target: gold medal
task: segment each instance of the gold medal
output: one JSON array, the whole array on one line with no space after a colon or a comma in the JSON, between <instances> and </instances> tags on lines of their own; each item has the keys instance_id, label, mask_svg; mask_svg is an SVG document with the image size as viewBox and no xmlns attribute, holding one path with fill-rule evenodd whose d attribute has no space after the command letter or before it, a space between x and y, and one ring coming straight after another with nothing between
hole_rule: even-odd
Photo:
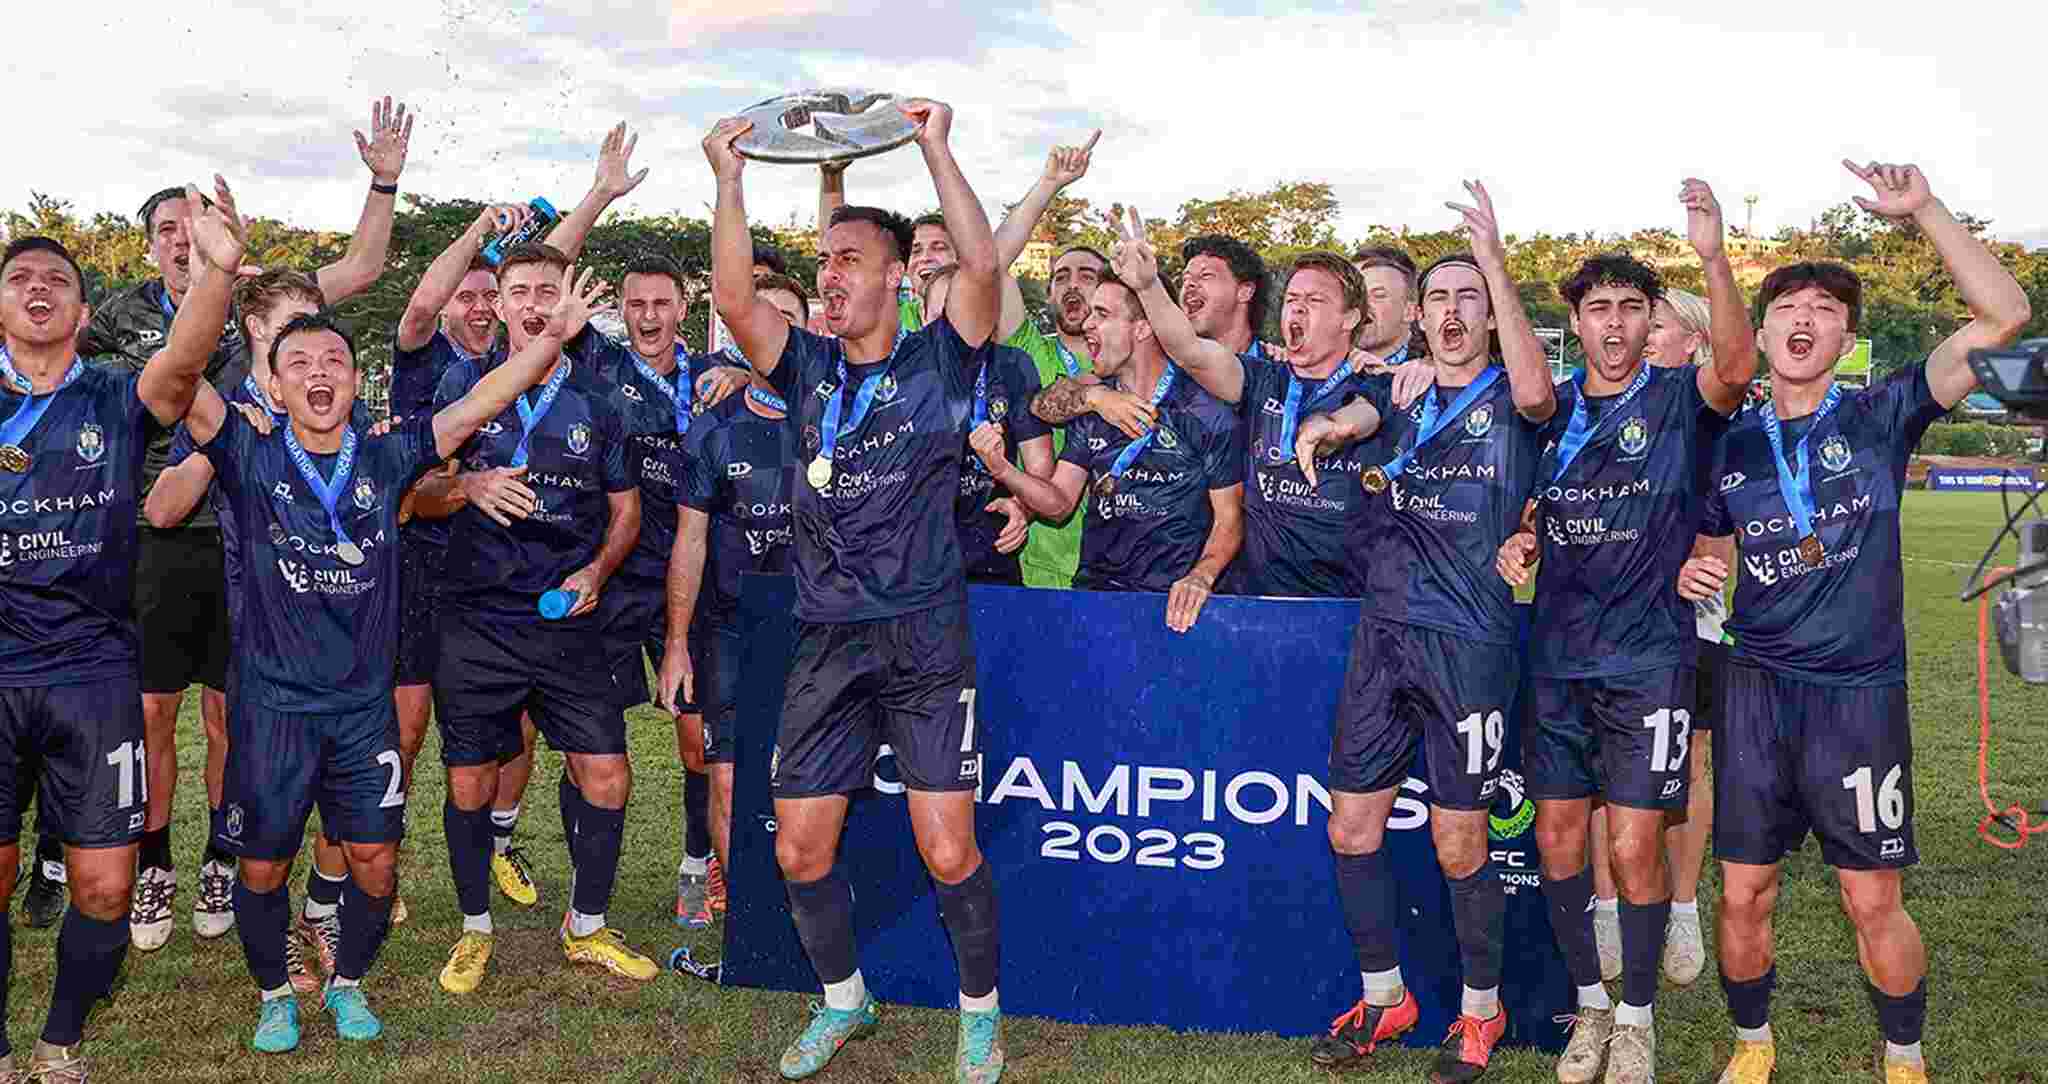
<instances>
[{"instance_id":1,"label":"gold medal","mask_svg":"<svg viewBox=\"0 0 2048 1084\"><path fill-rule=\"evenodd\" d=\"M1095 482L1094 489L1098 496L1105 498L1113 496L1116 486L1115 476L1110 474L1104 474Z\"/></svg>"},{"instance_id":2,"label":"gold medal","mask_svg":"<svg viewBox=\"0 0 2048 1084\"><path fill-rule=\"evenodd\" d=\"M23 448L14 444L0 445L0 471L11 473L25 473L31 465L31 458Z\"/></svg>"},{"instance_id":3,"label":"gold medal","mask_svg":"<svg viewBox=\"0 0 2048 1084\"><path fill-rule=\"evenodd\" d=\"M807 469L807 479L812 486L821 491L827 488L830 484L833 472L831 461L823 456L813 458Z\"/></svg>"},{"instance_id":4,"label":"gold medal","mask_svg":"<svg viewBox=\"0 0 2048 1084\"><path fill-rule=\"evenodd\" d=\"M1390 481L1384 469L1379 466L1373 466L1366 469L1361 476L1361 483L1365 492L1370 495L1378 495L1387 489Z\"/></svg>"},{"instance_id":5,"label":"gold medal","mask_svg":"<svg viewBox=\"0 0 2048 1084\"><path fill-rule=\"evenodd\" d=\"M1797 551L1800 560L1810 568L1817 568L1825 558L1827 552L1816 534L1808 534L1799 541Z\"/></svg>"}]
</instances>

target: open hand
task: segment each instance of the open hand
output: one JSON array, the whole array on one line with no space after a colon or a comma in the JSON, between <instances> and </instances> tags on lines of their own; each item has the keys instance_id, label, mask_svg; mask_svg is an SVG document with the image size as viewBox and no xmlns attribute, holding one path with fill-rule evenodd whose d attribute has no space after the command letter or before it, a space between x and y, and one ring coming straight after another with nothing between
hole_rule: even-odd
<instances>
[{"instance_id":1,"label":"open hand","mask_svg":"<svg viewBox=\"0 0 2048 1084\"><path fill-rule=\"evenodd\" d=\"M1031 521L1029 513L1017 499L1010 497L1003 497L990 502L985 506L984 511L1004 515L1007 521L998 533L995 543L996 552L1003 554L1014 553L1024 545L1028 538L1028 529Z\"/></svg>"},{"instance_id":2,"label":"open hand","mask_svg":"<svg viewBox=\"0 0 2048 1084\"><path fill-rule=\"evenodd\" d=\"M1844 158L1843 165L1871 186L1876 198L1854 197L1854 201L1864 210L1892 220L1909 218L1930 204L1934 200L1927 180L1915 165L1872 162L1862 167Z\"/></svg>"},{"instance_id":3,"label":"open hand","mask_svg":"<svg viewBox=\"0 0 2048 1084\"><path fill-rule=\"evenodd\" d=\"M563 270L558 299L548 318L547 333L565 342L575 337L587 323L592 314L601 307L609 289L607 282L595 279L595 268L585 268L579 278L573 265Z\"/></svg>"},{"instance_id":4,"label":"open hand","mask_svg":"<svg viewBox=\"0 0 2048 1084\"><path fill-rule=\"evenodd\" d=\"M459 481L465 500L501 526L509 527L514 519L527 519L538 504L536 493L521 480L528 468L521 466L494 468L462 473Z\"/></svg>"},{"instance_id":5,"label":"open hand","mask_svg":"<svg viewBox=\"0 0 2048 1084\"><path fill-rule=\"evenodd\" d=\"M355 143L364 165L370 169L374 183L396 184L406 163L414 117L408 114L405 104L399 103L394 110L392 97L386 96L380 101L372 101L371 135L367 138L360 129L353 132Z\"/></svg>"},{"instance_id":6,"label":"open hand","mask_svg":"<svg viewBox=\"0 0 2048 1084\"><path fill-rule=\"evenodd\" d=\"M649 170L645 167L637 172L630 172L630 158L637 143L637 133L629 134L625 122L621 121L606 136L601 145L593 188L608 199L614 200L630 192L647 177Z\"/></svg>"},{"instance_id":7,"label":"open hand","mask_svg":"<svg viewBox=\"0 0 2048 1084\"><path fill-rule=\"evenodd\" d=\"M1474 256L1481 266L1490 270L1503 270L1506 266L1506 256L1493 203L1483 183L1476 180L1462 182L1473 204L1446 203L1447 207L1459 213L1464 221L1458 229L1468 235Z\"/></svg>"},{"instance_id":8,"label":"open hand","mask_svg":"<svg viewBox=\"0 0 2048 1084\"><path fill-rule=\"evenodd\" d=\"M1202 572L1192 572L1173 583L1169 591L1166 621L1169 628L1176 633L1185 633L1197 620L1200 612L1213 591L1214 581Z\"/></svg>"},{"instance_id":9,"label":"open hand","mask_svg":"<svg viewBox=\"0 0 2048 1084\"><path fill-rule=\"evenodd\" d=\"M1707 183L1696 178L1686 178L1682 185L1679 199L1687 212L1687 235L1696 253L1705 261L1718 258L1724 253L1725 235L1724 215L1718 200Z\"/></svg>"}]
</instances>

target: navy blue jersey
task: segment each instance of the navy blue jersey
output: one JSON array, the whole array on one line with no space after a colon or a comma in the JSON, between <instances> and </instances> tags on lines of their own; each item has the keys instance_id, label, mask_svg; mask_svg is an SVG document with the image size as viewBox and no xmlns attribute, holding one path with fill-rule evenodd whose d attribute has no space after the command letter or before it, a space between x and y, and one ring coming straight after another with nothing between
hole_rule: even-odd
<instances>
[{"instance_id":1,"label":"navy blue jersey","mask_svg":"<svg viewBox=\"0 0 2048 1084\"><path fill-rule=\"evenodd\" d=\"M745 395L735 395L699 416L682 440L682 480L676 492L677 503L710 515L706 565L694 620L712 629L736 628L742 576L745 572L788 573L792 562L792 505L799 482L795 431L783 420L764 418L745 405Z\"/></svg>"},{"instance_id":2,"label":"navy blue jersey","mask_svg":"<svg viewBox=\"0 0 2048 1084\"><path fill-rule=\"evenodd\" d=\"M676 533L676 509L682 476L681 437L678 433L678 397L689 395L705 366L704 356L689 357L690 368L679 367L665 378L649 367L643 372L630 356L614 360L611 405L620 418L625 437L628 468L641 493L641 526L636 544L621 567L620 574L641 582L663 583Z\"/></svg>"},{"instance_id":3,"label":"navy blue jersey","mask_svg":"<svg viewBox=\"0 0 2048 1084\"><path fill-rule=\"evenodd\" d=\"M1516 629L1512 592L1495 568L1498 545L1516 530L1535 479L1545 426L1525 420L1515 409L1509 379L1503 372L1490 388L1421 449L1385 492L1368 499L1363 614L1379 619L1428 627L1479 642L1514 644ZM1407 410L1383 419L1384 445L1389 452L1411 447L1419 434L1425 399L1420 399ZM1431 387L1427 392L1447 412L1464 388Z\"/></svg>"},{"instance_id":4,"label":"navy blue jersey","mask_svg":"<svg viewBox=\"0 0 2048 1084\"><path fill-rule=\"evenodd\" d=\"M237 411L230 409L218 434L202 449L217 471L216 487L239 541L246 598L234 618L239 660L261 704L278 711L313 713L352 712L389 703L395 672L400 604L397 514L406 489L438 463L431 415L416 415L383 437L370 437L358 418L349 424L357 439L349 478L335 505L343 528L365 560L351 567L336 554L338 541L323 504L290 455L283 425L262 436ZM331 481L340 456L307 452L321 478Z\"/></svg>"},{"instance_id":5,"label":"navy blue jersey","mask_svg":"<svg viewBox=\"0 0 2048 1084\"><path fill-rule=\"evenodd\" d=\"M389 410L392 417L408 418L431 414L437 405L436 394L447 371L459 362L472 359L470 355L438 326L429 340L417 350L408 351L394 348L389 391ZM449 537L450 520L417 518L408 523L408 539L429 545L445 545ZM482 359L485 368L501 363L505 357L502 345L494 344Z\"/></svg>"},{"instance_id":6,"label":"navy blue jersey","mask_svg":"<svg viewBox=\"0 0 2048 1084\"><path fill-rule=\"evenodd\" d=\"M1082 498L1086 517L1079 568L1072 586L1091 590L1164 591L1189 572L1200 555L1214 521L1209 492L1242 484L1246 458L1244 428L1235 409L1214 397L1181 372L1159 406L1158 423L1152 441L1117 480L1112 494L1097 493L1096 481L1109 473L1131 439L1095 414L1084 414L1070 422L1061 461L1084 467L1089 476ZM1105 382L1124 390L1117 379Z\"/></svg>"},{"instance_id":7,"label":"navy blue jersey","mask_svg":"<svg viewBox=\"0 0 2048 1084\"><path fill-rule=\"evenodd\" d=\"M1773 453L1760 420L1770 404L1740 414L1718 446L1703 534L1736 536L1741 566L1729 630L1735 635L1734 660L1815 684L1867 686L1903 683L1906 668L1899 516L1908 459L1929 425L1947 412L1930 391L1924 362L1895 373L1868 389L1845 389L1837 408L1823 420L1797 419L1783 422L1783 446L1789 461L1801 436L1806 436L1815 508L1814 527L1826 551L1819 568L1808 568L1797 555L1798 532L1780 489Z\"/></svg>"},{"instance_id":8,"label":"navy blue jersey","mask_svg":"<svg viewBox=\"0 0 2048 1084\"><path fill-rule=\"evenodd\" d=\"M537 507L531 515L504 528L474 507L465 505L453 516L442 596L448 605L494 616L538 620L538 597L593 561L602 544L610 514L608 495L634 489L620 417L609 401L611 386L565 357L569 371L554 402L532 432L523 482L536 493ZM457 454L467 472L510 466L523 431L516 403L485 423ZM462 398L484 375L475 361L463 361L448 369L437 395L437 408ZM523 390L521 398L537 405L544 385ZM577 620L596 620L594 611Z\"/></svg>"},{"instance_id":9,"label":"navy blue jersey","mask_svg":"<svg viewBox=\"0 0 2048 1084\"><path fill-rule=\"evenodd\" d=\"M807 463L820 452L826 401L840 395L840 426L832 475L823 492L806 481L795 499L797 618L812 623L856 622L898 616L965 599L965 582L954 509L972 404L975 354L944 317L903 338L888 360L849 366L843 383L837 365L843 354L840 342L793 328L771 381L793 410L789 423L800 431L799 456ZM856 391L873 374L880 374L870 410L854 426Z\"/></svg>"},{"instance_id":10,"label":"navy blue jersey","mask_svg":"<svg viewBox=\"0 0 2048 1084\"><path fill-rule=\"evenodd\" d=\"M140 483L145 452L163 430L137 396L137 372L86 364L75 382L55 393L39 423L19 443L32 459L25 473L0 472L0 642L0 687L44 687L136 676L137 646L133 595ZM0 419L12 418L25 397L0 379Z\"/></svg>"},{"instance_id":11,"label":"navy blue jersey","mask_svg":"<svg viewBox=\"0 0 2048 1084\"><path fill-rule=\"evenodd\" d=\"M1648 381L1623 405L1620 394L1587 397L1590 437L1559 478L1557 443L1565 436L1581 387L1577 380L1557 386L1558 409L1545 433L1549 448L1538 470L1540 560L1533 615L1544 635L1531 639L1530 667L1535 676L1565 678L1620 675L1687 662L1695 651L1694 607L1675 592L1677 573L1693 549L1714 446L1728 423L1699 393L1697 369L1647 367Z\"/></svg>"},{"instance_id":12,"label":"navy blue jersey","mask_svg":"<svg viewBox=\"0 0 2048 1084\"><path fill-rule=\"evenodd\" d=\"M1005 455L1013 464L1018 462L1020 444L1050 434L1051 428L1031 413L1030 403L1042 387L1034 360L1022 350L993 342L984 346L988 368L985 396L987 420L1003 424ZM998 486L970 448L964 452L955 512L965 568L969 574L1017 572L1017 554L999 555L994 547L1005 517L984 510L988 502L1011 495L1007 488Z\"/></svg>"},{"instance_id":13,"label":"navy blue jersey","mask_svg":"<svg viewBox=\"0 0 2048 1084\"><path fill-rule=\"evenodd\" d=\"M1365 557L1349 544L1352 525L1359 520L1369 499L1358 484L1361 471L1384 460L1372 457L1379 441L1362 441L1317 462L1318 484L1311 489L1295 457L1294 440L1284 429L1289 385L1299 383L1296 424L1314 414L1333 412L1354 398L1366 397L1384 418L1390 413L1391 379L1357 375L1346 361L1335 384L1295 377L1289 365L1259 356L1241 356L1245 379L1239 409L1247 430L1248 449L1244 541L1225 585L1231 593L1281 597L1334 597L1358 594L1360 561Z\"/></svg>"},{"instance_id":14,"label":"navy blue jersey","mask_svg":"<svg viewBox=\"0 0 2048 1084\"><path fill-rule=\"evenodd\" d=\"M238 543L237 524L228 507L221 487L217 484L209 487L206 500L218 520L222 538L224 572L230 622L230 635L234 636L242 598L241 579L241 555ZM232 414L234 404L244 403L269 410L278 425L287 424L287 414L277 408L246 378L225 397ZM187 426L182 423L178 426L169 452L166 469L177 467L198 451ZM351 419L353 425L365 430L373 423L368 411L360 399L353 404Z\"/></svg>"}]
</instances>

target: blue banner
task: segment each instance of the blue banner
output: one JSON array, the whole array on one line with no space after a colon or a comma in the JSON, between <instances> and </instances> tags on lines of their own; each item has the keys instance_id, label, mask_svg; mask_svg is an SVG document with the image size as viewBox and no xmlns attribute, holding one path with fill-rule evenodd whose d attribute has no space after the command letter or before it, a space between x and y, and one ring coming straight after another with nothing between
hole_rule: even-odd
<instances>
[{"instance_id":1,"label":"blue banner","mask_svg":"<svg viewBox=\"0 0 2048 1084\"><path fill-rule=\"evenodd\" d=\"M1931 467L1927 473L1926 488L1930 490L1953 490L1995 492L2004 489L2031 491L2042 487L2032 468L2009 468L1987 467L1975 468Z\"/></svg>"},{"instance_id":2,"label":"blue banner","mask_svg":"<svg viewBox=\"0 0 2048 1084\"><path fill-rule=\"evenodd\" d=\"M1080 1023L1305 1035L1320 1030L1360 997L1360 976L1336 896L1324 786L1333 714L1359 604L1343 600L1211 599L1189 634L1166 629L1164 596L977 586L969 590L979 676L973 715L984 752L976 820L979 843L998 883L1003 951L1000 986L1005 1011ZM774 854L774 814L766 780L794 638L792 580L749 574L742 594L747 656L741 689L723 982L774 989L817 991L817 981L795 935ZM914 843L893 760L884 747L873 790L854 796L838 858L854 888L861 968L880 1000L943 1008L957 1004L956 965ZM1531 804L1521 797L1517 730L1508 727L1504 794L1494 811L1493 858L1509 890L1503 999L1510 1013L1509 1041L1559 1048L1565 1036L1551 1018L1570 1011L1571 993L1540 891ZM1407 780L1388 828L1392 863L1401 888L1401 965L1422 1007L1411 1045L1439 1044L1455 1013L1461 985L1449 894L1433 855L1425 784Z\"/></svg>"}]
</instances>

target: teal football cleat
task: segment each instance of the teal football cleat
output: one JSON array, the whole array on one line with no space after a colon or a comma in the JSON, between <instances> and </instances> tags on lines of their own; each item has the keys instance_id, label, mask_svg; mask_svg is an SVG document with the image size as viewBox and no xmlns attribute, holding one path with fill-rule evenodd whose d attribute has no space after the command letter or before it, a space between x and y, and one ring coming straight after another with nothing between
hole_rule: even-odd
<instances>
[{"instance_id":1,"label":"teal football cleat","mask_svg":"<svg viewBox=\"0 0 2048 1084\"><path fill-rule=\"evenodd\" d=\"M812 1076L824 1068L847 1041L866 1037L878 1024L877 1005L869 996L858 1010L835 1010L813 1002L811 1022L794 1043L786 1049L780 1061L779 1070L786 1080L799 1080Z\"/></svg>"},{"instance_id":2,"label":"teal football cleat","mask_svg":"<svg viewBox=\"0 0 2048 1084\"><path fill-rule=\"evenodd\" d=\"M360 986L337 986L330 983L323 998L325 1007L334 1017L337 1031L341 1038L353 1041L366 1041L378 1038L382 1032L381 1021L372 1011Z\"/></svg>"},{"instance_id":3,"label":"teal football cleat","mask_svg":"<svg viewBox=\"0 0 2048 1084\"><path fill-rule=\"evenodd\" d=\"M296 998L289 996L262 1000L260 1018L252 1040L253 1049L263 1053L283 1053L295 1049L301 1040Z\"/></svg>"},{"instance_id":4,"label":"teal football cleat","mask_svg":"<svg viewBox=\"0 0 2048 1084\"><path fill-rule=\"evenodd\" d=\"M956 1084L995 1084L1001 1077L1004 1066L1004 1052L1001 1043L1001 1016L999 1008L983 1012L961 1011L956 1062Z\"/></svg>"}]
</instances>

